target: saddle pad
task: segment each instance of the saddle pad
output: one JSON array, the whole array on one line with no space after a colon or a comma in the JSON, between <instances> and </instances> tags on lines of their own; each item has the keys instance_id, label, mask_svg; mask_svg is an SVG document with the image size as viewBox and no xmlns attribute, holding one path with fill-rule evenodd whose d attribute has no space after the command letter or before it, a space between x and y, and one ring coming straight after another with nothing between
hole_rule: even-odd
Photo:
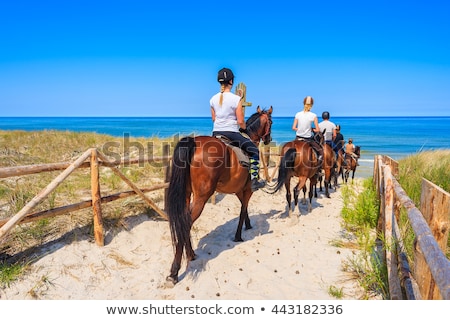
<instances>
[{"instance_id":1,"label":"saddle pad","mask_svg":"<svg viewBox=\"0 0 450 320\"><path fill-rule=\"evenodd\" d=\"M221 135L216 135L215 137L223 142L229 147L232 149L232 150L236 155L240 164L246 167L249 167L249 158L247 154L239 147L231 145L231 141L226 137Z\"/></svg>"}]
</instances>

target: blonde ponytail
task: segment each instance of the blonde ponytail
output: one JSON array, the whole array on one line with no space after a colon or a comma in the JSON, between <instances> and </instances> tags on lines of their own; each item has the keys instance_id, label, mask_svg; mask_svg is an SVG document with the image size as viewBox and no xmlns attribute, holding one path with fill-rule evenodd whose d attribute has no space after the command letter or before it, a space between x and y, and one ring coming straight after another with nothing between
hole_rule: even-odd
<instances>
[{"instance_id":1,"label":"blonde ponytail","mask_svg":"<svg viewBox=\"0 0 450 320\"><path fill-rule=\"evenodd\" d=\"M304 111L308 111L307 112L311 110L312 109L312 105L310 104L305 104L304 107Z\"/></svg>"},{"instance_id":2,"label":"blonde ponytail","mask_svg":"<svg viewBox=\"0 0 450 320\"><path fill-rule=\"evenodd\" d=\"M221 89L220 93L221 93L219 101L219 105L222 106L223 100L223 94L225 90L225 85L223 82L221 85Z\"/></svg>"}]
</instances>

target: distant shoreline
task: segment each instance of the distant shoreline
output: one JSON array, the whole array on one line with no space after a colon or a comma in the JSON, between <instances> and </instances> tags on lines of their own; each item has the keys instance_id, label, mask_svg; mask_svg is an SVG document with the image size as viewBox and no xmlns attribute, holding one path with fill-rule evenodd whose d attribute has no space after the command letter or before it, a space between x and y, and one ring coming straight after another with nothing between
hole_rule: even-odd
<instances>
[{"instance_id":1,"label":"distant shoreline","mask_svg":"<svg viewBox=\"0 0 450 320\"><path fill-rule=\"evenodd\" d=\"M119 116L121 115L113 116L85 116L81 115L77 116L61 116L56 115L52 116L0 116L0 119L14 119L27 118L25 119L34 118L41 119L50 118L54 118L58 119L65 118L82 118L91 119L102 118L109 119L107 118L115 119L119 118L140 119L162 119L166 118L177 119L210 119L210 116ZM344 116L334 115L333 118L346 119L353 119L368 118L372 119L376 118L387 119L393 118L402 119L407 119L428 118L430 119L443 118L443 119L450 118L450 115L440 116ZM274 119L284 119L288 118L293 119L294 115L290 116L273 116ZM321 120L319 116L319 121Z\"/></svg>"}]
</instances>

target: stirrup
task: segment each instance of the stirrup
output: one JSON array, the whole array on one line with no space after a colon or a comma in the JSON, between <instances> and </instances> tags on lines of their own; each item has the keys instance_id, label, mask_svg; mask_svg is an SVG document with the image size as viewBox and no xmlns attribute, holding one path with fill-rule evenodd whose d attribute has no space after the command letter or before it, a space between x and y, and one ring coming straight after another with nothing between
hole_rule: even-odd
<instances>
[{"instance_id":1,"label":"stirrup","mask_svg":"<svg viewBox=\"0 0 450 320\"><path fill-rule=\"evenodd\" d=\"M251 180L251 186L252 192L254 192L261 188L265 187L266 183L264 180L259 180L255 178Z\"/></svg>"}]
</instances>

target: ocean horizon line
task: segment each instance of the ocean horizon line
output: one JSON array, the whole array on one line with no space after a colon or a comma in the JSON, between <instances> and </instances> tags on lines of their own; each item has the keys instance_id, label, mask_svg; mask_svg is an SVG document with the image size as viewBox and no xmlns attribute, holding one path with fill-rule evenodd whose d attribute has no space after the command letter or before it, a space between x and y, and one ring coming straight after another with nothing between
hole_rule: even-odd
<instances>
[{"instance_id":1,"label":"ocean horizon line","mask_svg":"<svg viewBox=\"0 0 450 320\"><path fill-rule=\"evenodd\" d=\"M184 118L194 118L207 119L212 117L210 116L0 116L0 119L7 119L12 118L16 119L19 118L107 118L105 119L112 118L120 118L141 119L150 118L154 119L171 118L175 119ZM401 119L408 118L450 118L450 115L446 116L444 115L442 116L333 116L333 118L403 118ZM294 115L290 116L271 116L274 118L293 118ZM317 116L320 118L320 115Z\"/></svg>"}]
</instances>

